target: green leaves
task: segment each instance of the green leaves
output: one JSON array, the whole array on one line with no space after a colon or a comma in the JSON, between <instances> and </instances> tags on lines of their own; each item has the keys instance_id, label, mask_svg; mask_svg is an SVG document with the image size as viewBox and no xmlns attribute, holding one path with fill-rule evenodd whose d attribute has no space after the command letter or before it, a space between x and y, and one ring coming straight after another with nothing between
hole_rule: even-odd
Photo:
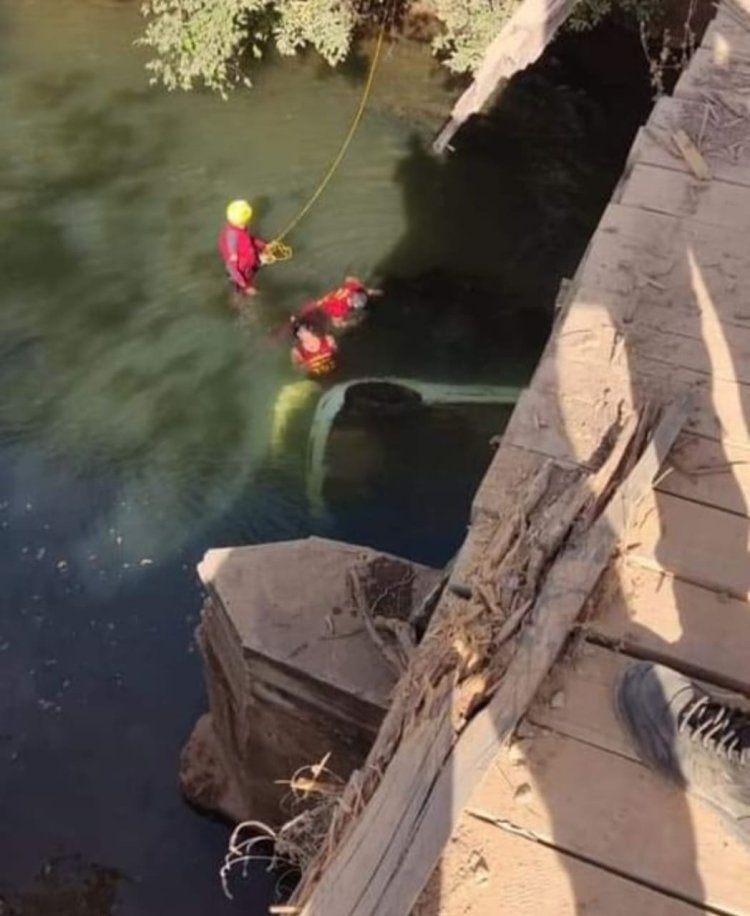
<instances>
[{"instance_id":1,"label":"green leaves","mask_svg":"<svg viewBox=\"0 0 750 916\"><path fill-rule=\"evenodd\" d=\"M443 25L443 30L433 41L433 49L449 69L458 73L473 73L480 64L487 47L520 4L521 0L431 0L434 13Z\"/></svg>"},{"instance_id":2,"label":"green leaves","mask_svg":"<svg viewBox=\"0 0 750 916\"><path fill-rule=\"evenodd\" d=\"M225 98L228 90L241 78L236 62L242 50L253 47L253 35L248 29L248 15L267 7L265 0L146 0L141 9L148 20L145 32L138 44L152 48L156 55L146 66L152 75L151 82L163 84L169 90L180 89L189 90L201 84L220 93Z\"/></svg>"},{"instance_id":3,"label":"green leaves","mask_svg":"<svg viewBox=\"0 0 750 916\"><path fill-rule=\"evenodd\" d=\"M621 14L633 21L647 24L663 15L666 5L663 0L581 0L568 21L568 27L575 31L583 31L593 28L612 15Z\"/></svg>"},{"instance_id":4,"label":"green leaves","mask_svg":"<svg viewBox=\"0 0 750 916\"><path fill-rule=\"evenodd\" d=\"M137 43L150 48L156 53L146 66L152 75L151 83L160 83L170 90L179 89L188 90L200 85L217 91L226 98L228 91L239 83L249 85L248 77L242 73L239 61L243 51L258 59L271 39L282 54L293 55L307 46L313 47L331 66L340 63L348 54L356 17L349 0L196 0L146 0L141 10L148 21L144 35Z\"/></svg>"},{"instance_id":5,"label":"green leaves","mask_svg":"<svg viewBox=\"0 0 750 916\"><path fill-rule=\"evenodd\" d=\"M356 22L354 11L348 3L337 0L281 0L275 4L278 17L273 32L277 48L282 54L292 55L309 44L332 66L342 62L348 54L352 32Z\"/></svg>"},{"instance_id":6,"label":"green leaves","mask_svg":"<svg viewBox=\"0 0 750 916\"><path fill-rule=\"evenodd\" d=\"M170 90L188 90L201 85L220 93L224 99L234 86L251 84L240 63L243 55L258 59L271 41L282 55L293 55L306 48L312 48L332 67L342 62L349 52L354 30L362 21L357 0L145 0L141 9L148 22L143 37L136 43L151 48L155 55L147 64L152 83L160 83ZM433 40L432 48L447 68L458 73L474 73L491 41L520 4L522 0L419 0L419 14L433 14L441 31ZM621 12L645 22L662 6L662 0L582 0L570 20L571 29L589 29L614 12ZM370 18L377 14L378 5L369 11ZM380 0L381 11L390 0Z\"/></svg>"}]
</instances>

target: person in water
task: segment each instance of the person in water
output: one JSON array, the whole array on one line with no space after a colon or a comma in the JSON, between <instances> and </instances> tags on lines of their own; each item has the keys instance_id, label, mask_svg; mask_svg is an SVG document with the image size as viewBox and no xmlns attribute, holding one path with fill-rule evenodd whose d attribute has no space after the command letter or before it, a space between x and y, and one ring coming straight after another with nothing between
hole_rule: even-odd
<instances>
[{"instance_id":1,"label":"person in water","mask_svg":"<svg viewBox=\"0 0 750 916\"><path fill-rule=\"evenodd\" d=\"M313 312L321 313L336 330L348 327L358 322L363 316L364 310L371 298L382 294L380 290L368 288L357 277L346 277L343 283L338 287L329 291L316 300L310 300L303 305L300 315L308 315Z\"/></svg>"},{"instance_id":2,"label":"person in water","mask_svg":"<svg viewBox=\"0 0 750 916\"><path fill-rule=\"evenodd\" d=\"M254 295L257 291L254 285L254 278L262 263L262 254L267 244L264 240L249 231L248 227L254 211L247 200L234 200L226 208L226 221L219 234L218 247L230 279L236 291L244 295Z\"/></svg>"},{"instance_id":3,"label":"person in water","mask_svg":"<svg viewBox=\"0 0 750 916\"><path fill-rule=\"evenodd\" d=\"M292 364L312 378L320 378L329 374L336 368L337 360L337 345L335 340L331 335L318 333L310 322L299 318L292 318L291 323L292 333L295 339L295 343L291 351Z\"/></svg>"}]
</instances>

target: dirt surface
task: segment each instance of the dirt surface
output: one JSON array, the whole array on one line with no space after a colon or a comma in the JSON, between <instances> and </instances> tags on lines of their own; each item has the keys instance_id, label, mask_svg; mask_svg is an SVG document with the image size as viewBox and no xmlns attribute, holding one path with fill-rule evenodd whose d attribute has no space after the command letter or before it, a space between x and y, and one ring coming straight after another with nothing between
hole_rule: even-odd
<instances>
[{"instance_id":1,"label":"dirt surface","mask_svg":"<svg viewBox=\"0 0 750 916\"><path fill-rule=\"evenodd\" d=\"M492 862L492 849L487 849L487 831L468 818L452 837L447 868L436 870L412 912L411 916L433 916L440 911L441 900L450 896L452 916L485 916L493 911L493 898L498 892L498 881L500 877L496 871L493 877L492 864L502 868L502 863Z\"/></svg>"}]
</instances>

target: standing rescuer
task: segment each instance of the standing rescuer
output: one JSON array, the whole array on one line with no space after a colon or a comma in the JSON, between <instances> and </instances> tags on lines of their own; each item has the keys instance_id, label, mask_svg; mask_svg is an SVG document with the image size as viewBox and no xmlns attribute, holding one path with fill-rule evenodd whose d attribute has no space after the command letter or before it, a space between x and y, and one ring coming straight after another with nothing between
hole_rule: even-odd
<instances>
[{"instance_id":1,"label":"standing rescuer","mask_svg":"<svg viewBox=\"0 0 750 916\"><path fill-rule=\"evenodd\" d=\"M226 222L219 233L218 247L231 281L238 292L247 295L254 295L257 291L253 283L255 275L262 264L261 255L267 244L263 239L250 233L247 227L252 218L253 212L251 205L245 200L234 200L228 204L226 211Z\"/></svg>"}]
</instances>

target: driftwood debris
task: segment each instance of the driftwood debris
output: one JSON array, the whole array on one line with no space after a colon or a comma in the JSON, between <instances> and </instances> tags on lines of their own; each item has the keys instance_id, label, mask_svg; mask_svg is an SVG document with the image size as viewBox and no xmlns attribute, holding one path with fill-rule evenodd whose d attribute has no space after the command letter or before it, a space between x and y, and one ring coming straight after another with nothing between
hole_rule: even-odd
<instances>
[{"instance_id":1,"label":"driftwood debris","mask_svg":"<svg viewBox=\"0 0 750 916\"><path fill-rule=\"evenodd\" d=\"M516 513L500 522L481 565L470 578L471 599L455 599L447 588L423 641L416 648L366 764L345 789L320 854L305 873L291 903L307 916L371 916L409 911L428 878L473 787L527 709L545 675L557 657L632 516L633 509L648 491L688 412L687 400L673 404L659 419L649 406L621 426L598 470L592 476L548 461L531 479Z\"/></svg>"}]
</instances>

